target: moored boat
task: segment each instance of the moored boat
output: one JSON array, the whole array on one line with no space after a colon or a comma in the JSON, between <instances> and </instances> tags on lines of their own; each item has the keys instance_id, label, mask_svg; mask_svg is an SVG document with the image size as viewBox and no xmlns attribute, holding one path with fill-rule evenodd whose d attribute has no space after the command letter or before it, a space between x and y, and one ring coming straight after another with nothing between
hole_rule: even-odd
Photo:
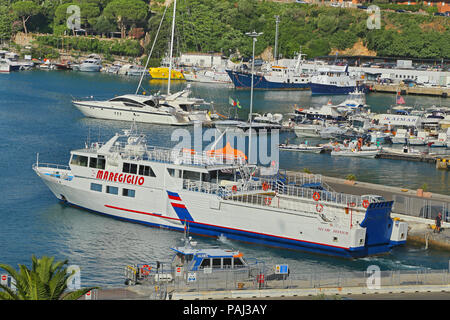
<instances>
[{"instance_id":1,"label":"moored boat","mask_svg":"<svg viewBox=\"0 0 450 320\"><path fill-rule=\"evenodd\" d=\"M124 220L155 227L181 231L187 228L194 234L240 240L260 244L350 258L360 257L387 252L393 247L405 243L407 235L407 223L395 221L390 217L393 201L370 202L358 196L334 192L321 183L320 176L301 174L295 176L271 175L262 175L263 168L248 164L241 152L198 151L181 149L170 149L148 146L144 135L125 130L123 134L117 134L105 143L97 142L72 151L69 166L64 166L35 163L32 168L57 198L67 204ZM308 188L312 180L316 188Z\"/></svg>"}]
</instances>

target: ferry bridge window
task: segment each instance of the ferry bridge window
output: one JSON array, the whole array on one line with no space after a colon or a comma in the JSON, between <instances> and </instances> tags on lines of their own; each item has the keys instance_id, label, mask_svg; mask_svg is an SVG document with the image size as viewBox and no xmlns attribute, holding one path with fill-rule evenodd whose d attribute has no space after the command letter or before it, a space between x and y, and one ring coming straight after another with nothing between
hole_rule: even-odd
<instances>
[{"instance_id":1,"label":"ferry bridge window","mask_svg":"<svg viewBox=\"0 0 450 320\"><path fill-rule=\"evenodd\" d=\"M156 176L150 166L140 165L139 166L139 175L154 177Z\"/></svg>"},{"instance_id":2,"label":"ferry bridge window","mask_svg":"<svg viewBox=\"0 0 450 320\"><path fill-rule=\"evenodd\" d=\"M106 188L106 193L117 195L118 195L118 187L108 186Z\"/></svg>"},{"instance_id":3,"label":"ferry bridge window","mask_svg":"<svg viewBox=\"0 0 450 320\"><path fill-rule=\"evenodd\" d=\"M207 258L204 258L200 266L200 267L204 268L208 268L211 267L211 259Z\"/></svg>"},{"instance_id":4,"label":"ferry bridge window","mask_svg":"<svg viewBox=\"0 0 450 320\"><path fill-rule=\"evenodd\" d=\"M237 267L242 266L244 265L241 259L239 258L234 258L234 266Z\"/></svg>"},{"instance_id":5,"label":"ferry bridge window","mask_svg":"<svg viewBox=\"0 0 450 320\"><path fill-rule=\"evenodd\" d=\"M223 258L223 268L231 268L232 266L232 258Z\"/></svg>"},{"instance_id":6,"label":"ferry bridge window","mask_svg":"<svg viewBox=\"0 0 450 320\"><path fill-rule=\"evenodd\" d=\"M221 258L214 258L212 262L213 262L212 265L213 268L221 268Z\"/></svg>"},{"instance_id":7,"label":"ferry bridge window","mask_svg":"<svg viewBox=\"0 0 450 320\"><path fill-rule=\"evenodd\" d=\"M71 164L81 166L87 167L88 163L88 157L74 154L72 157Z\"/></svg>"},{"instance_id":8,"label":"ferry bridge window","mask_svg":"<svg viewBox=\"0 0 450 320\"><path fill-rule=\"evenodd\" d=\"M123 196L132 197L134 198L135 196L135 190L131 189L129 189L123 188L122 193Z\"/></svg>"},{"instance_id":9,"label":"ferry bridge window","mask_svg":"<svg viewBox=\"0 0 450 320\"><path fill-rule=\"evenodd\" d=\"M102 192L102 185L100 184L95 183L91 183L90 190L100 192Z\"/></svg>"},{"instance_id":10,"label":"ferry bridge window","mask_svg":"<svg viewBox=\"0 0 450 320\"><path fill-rule=\"evenodd\" d=\"M123 163L123 172L126 173L137 174L137 164L129 163Z\"/></svg>"},{"instance_id":11,"label":"ferry bridge window","mask_svg":"<svg viewBox=\"0 0 450 320\"><path fill-rule=\"evenodd\" d=\"M97 169L105 169L105 162L106 162L104 158L105 157L99 157L97 160Z\"/></svg>"}]
</instances>

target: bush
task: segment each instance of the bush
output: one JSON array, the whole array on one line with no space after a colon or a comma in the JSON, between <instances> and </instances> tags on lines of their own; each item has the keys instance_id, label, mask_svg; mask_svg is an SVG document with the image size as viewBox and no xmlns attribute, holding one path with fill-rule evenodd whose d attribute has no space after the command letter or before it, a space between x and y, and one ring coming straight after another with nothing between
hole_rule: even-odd
<instances>
[{"instance_id":1,"label":"bush","mask_svg":"<svg viewBox=\"0 0 450 320\"><path fill-rule=\"evenodd\" d=\"M36 39L39 44L54 47L60 46L64 38L64 46L75 50L79 50L85 52L94 52L104 54L111 54L136 57L142 54L142 48L138 41L126 39L127 40L118 39L120 40L101 40L94 37L72 36L64 36L66 37L49 35L47 36L40 36Z\"/></svg>"}]
</instances>

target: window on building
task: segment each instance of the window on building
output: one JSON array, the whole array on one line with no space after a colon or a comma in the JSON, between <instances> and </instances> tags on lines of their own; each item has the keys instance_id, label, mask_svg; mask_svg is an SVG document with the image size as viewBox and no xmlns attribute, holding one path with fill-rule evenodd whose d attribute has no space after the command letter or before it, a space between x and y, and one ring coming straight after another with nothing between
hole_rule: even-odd
<instances>
[{"instance_id":1,"label":"window on building","mask_svg":"<svg viewBox=\"0 0 450 320\"><path fill-rule=\"evenodd\" d=\"M91 183L90 188L90 190L100 192L102 192L102 185L100 184L95 183Z\"/></svg>"},{"instance_id":2,"label":"window on building","mask_svg":"<svg viewBox=\"0 0 450 320\"><path fill-rule=\"evenodd\" d=\"M106 193L117 195L118 195L118 187L108 186L106 188Z\"/></svg>"},{"instance_id":3,"label":"window on building","mask_svg":"<svg viewBox=\"0 0 450 320\"><path fill-rule=\"evenodd\" d=\"M131 189L129 189L123 188L122 193L122 195L128 197L133 197L134 199L135 195L135 190Z\"/></svg>"}]
</instances>

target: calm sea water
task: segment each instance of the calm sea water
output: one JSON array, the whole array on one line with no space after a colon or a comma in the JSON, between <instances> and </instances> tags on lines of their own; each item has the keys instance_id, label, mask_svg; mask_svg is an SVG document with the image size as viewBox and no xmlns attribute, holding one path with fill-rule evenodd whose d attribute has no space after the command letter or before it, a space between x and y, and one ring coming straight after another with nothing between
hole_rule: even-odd
<instances>
[{"instance_id":1,"label":"calm sea water","mask_svg":"<svg viewBox=\"0 0 450 320\"><path fill-rule=\"evenodd\" d=\"M36 160L36 153L40 153L40 162L67 164L70 150L84 146L87 139L104 141L116 132L131 127L129 123L85 118L71 103L72 96L81 97L93 96L107 98L135 91L138 79L121 77L112 75L53 71L27 71L0 76L0 163L0 262L16 266L20 264L30 264L32 253L38 256L49 255L81 267L82 285L118 286L123 284L123 268L127 264L169 259L171 255L169 247L181 244L182 233L150 228L97 215L60 204L30 167ZM338 159L330 156L283 152L279 154L281 168L301 170L307 168L316 173L344 178L349 173L355 174L358 180L414 189L426 182L432 192L449 194L449 172L436 170L432 164L375 159ZM231 248L242 250L247 257L264 259L268 264L288 263L293 272L328 272L358 270L365 270L369 265L376 264L383 270L426 268L437 269L447 268L449 263L449 253L413 247L397 248L390 254L351 261L335 258L258 246L227 240L218 240L198 237L199 246ZM270 92L254 91L254 112L272 112L287 113L292 112L294 103L300 106L320 105L327 102L330 97L311 97L309 92ZM246 117L245 106L249 106L249 91L237 91L224 85L192 84L193 95L214 101L217 111L228 114L228 97L238 99L244 108L239 110L240 116ZM139 124L139 129L148 134L150 145L173 146L176 142L170 140L173 127ZM366 100L374 112L381 112L387 109L394 99L392 95L370 94ZM449 105L450 101L437 98L407 96L407 104L420 106ZM166 91L166 83L147 83L143 85L150 91ZM302 142L291 133L280 133L280 142L289 137L291 143ZM173 91L184 87L186 83L172 83ZM345 97L331 97L333 102L341 102Z\"/></svg>"}]
</instances>

